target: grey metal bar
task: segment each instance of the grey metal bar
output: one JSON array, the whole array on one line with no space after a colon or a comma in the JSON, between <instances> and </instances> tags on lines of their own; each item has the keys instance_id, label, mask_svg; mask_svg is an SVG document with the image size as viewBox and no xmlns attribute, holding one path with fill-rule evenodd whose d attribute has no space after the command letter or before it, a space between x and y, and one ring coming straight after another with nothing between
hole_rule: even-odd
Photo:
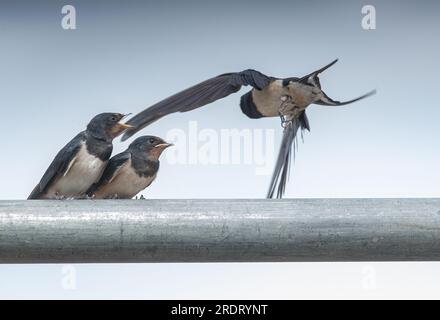
<instances>
[{"instance_id":1,"label":"grey metal bar","mask_svg":"<svg viewBox=\"0 0 440 320\"><path fill-rule=\"evenodd\" d=\"M0 201L0 263L40 263L201 262L273 262L306 261L440 261L440 199L389 199L299 200L153 200L105 201Z\"/></svg>"}]
</instances>

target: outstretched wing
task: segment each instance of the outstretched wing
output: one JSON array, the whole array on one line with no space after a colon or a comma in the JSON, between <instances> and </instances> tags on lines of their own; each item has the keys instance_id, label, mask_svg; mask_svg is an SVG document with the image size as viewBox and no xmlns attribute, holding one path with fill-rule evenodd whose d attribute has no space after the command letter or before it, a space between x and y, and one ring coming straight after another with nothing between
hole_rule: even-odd
<instances>
[{"instance_id":1,"label":"outstretched wing","mask_svg":"<svg viewBox=\"0 0 440 320\"><path fill-rule=\"evenodd\" d=\"M117 155L110 159L99 181L90 187L86 194L90 197L93 197L93 194L101 187L112 182L117 176L121 168L129 161L131 156L129 152L124 152Z\"/></svg>"},{"instance_id":2,"label":"outstretched wing","mask_svg":"<svg viewBox=\"0 0 440 320\"><path fill-rule=\"evenodd\" d=\"M342 106L350 104L361 100L376 94L376 90L373 90L357 98L347 101L342 102L338 101L336 101L330 98L322 91L323 96L322 97L319 101L315 102L314 103L318 105L333 106Z\"/></svg>"},{"instance_id":3,"label":"outstretched wing","mask_svg":"<svg viewBox=\"0 0 440 320\"><path fill-rule=\"evenodd\" d=\"M138 114L126 123L135 128L127 130L121 140L125 141L137 132L157 120L169 114L177 112L186 112L203 106L225 97L240 90L243 85L250 85L256 89L261 90L267 86L273 79L257 71L249 69L242 72L225 74L212 78L165 99Z\"/></svg>"},{"instance_id":4,"label":"outstretched wing","mask_svg":"<svg viewBox=\"0 0 440 320\"><path fill-rule=\"evenodd\" d=\"M273 198L276 190L278 200L282 198L285 192L286 186L290 172L290 166L293 159L294 161L297 134L299 129L303 131L306 130L310 131L309 121L304 111L299 117L295 118L290 122L288 123L283 132L283 136L277 160L272 177L267 196L268 199Z\"/></svg>"},{"instance_id":5,"label":"outstretched wing","mask_svg":"<svg viewBox=\"0 0 440 320\"><path fill-rule=\"evenodd\" d=\"M47 190L54 181L59 178L67 174L72 167L76 159L76 157L81 147L81 142L85 140L84 133L80 133L72 140L58 153L53 161L49 167L46 171L39 183L34 189L28 199L29 200L35 199L39 199Z\"/></svg>"},{"instance_id":6,"label":"outstretched wing","mask_svg":"<svg viewBox=\"0 0 440 320\"><path fill-rule=\"evenodd\" d=\"M347 101L342 102L331 99L322 89L319 77L319 73L320 74L338 62L338 59L334 60L334 61L320 69L313 72L299 79L294 78L293 82L294 81L298 81L302 83L311 85L321 89L322 94L322 98L318 101L313 103L315 104L329 106L342 106L350 104L366 98L375 94L376 90L371 91L357 98ZM287 79L284 81L288 81L292 79Z\"/></svg>"}]
</instances>

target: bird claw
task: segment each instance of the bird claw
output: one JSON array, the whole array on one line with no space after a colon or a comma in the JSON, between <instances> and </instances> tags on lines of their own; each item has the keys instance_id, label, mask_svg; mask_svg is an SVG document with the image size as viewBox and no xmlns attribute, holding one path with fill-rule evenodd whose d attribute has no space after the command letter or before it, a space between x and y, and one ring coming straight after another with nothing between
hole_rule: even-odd
<instances>
[{"instance_id":1,"label":"bird claw","mask_svg":"<svg viewBox=\"0 0 440 320\"><path fill-rule=\"evenodd\" d=\"M90 195L88 194L87 194L84 199L89 200L94 200L96 196L95 195L95 194Z\"/></svg>"},{"instance_id":2,"label":"bird claw","mask_svg":"<svg viewBox=\"0 0 440 320\"><path fill-rule=\"evenodd\" d=\"M55 194L55 200L66 200L66 197L64 195L60 195L57 191Z\"/></svg>"},{"instance_id":3,"label":"bird claw","mask_svg":"<svg viewBox=\"0 0 440 320\"><path fill-rule=\"evenodd\" d=\"M292 97L288 95L284 95L279 99L281 100L281 104L279 110L279 114L281 121L281 127L284 129L289 126L292 122L292 120L294 113L297 108L293 101Z\"/></svg>"},{"instance_id":4,"label":"bird claw","mask_svg":"<svg viewBox=\"0 0 440 320\"><path fill-rule=\"evenodd\" d=\"M284 114L283 116L280 112L279 114L281 121L281 127L284 129L288 127L288 126L292 124L292 120L288 119Z\"/></svg>"}]
</instances>

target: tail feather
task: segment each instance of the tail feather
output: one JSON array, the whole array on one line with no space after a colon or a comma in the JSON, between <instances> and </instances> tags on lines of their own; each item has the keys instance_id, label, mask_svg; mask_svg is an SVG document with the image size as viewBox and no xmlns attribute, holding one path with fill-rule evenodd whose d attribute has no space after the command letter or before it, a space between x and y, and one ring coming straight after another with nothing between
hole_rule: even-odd
<instances>
[{"instance_id":1,"label":"tail feather","mask_svg":"<svg viewBox=\"0 0 440 320\"><path fill-rule=\"evenodd\" d=\"M284 195L290 174L290 167L293 160L294 162L297 143L297 134L299 129L303 130L310 130L308 120L304 112L300 117L294 119L284 128L283 137L278 156L267 195L267 198L270 199L274 197L275 191L277 199L281 199Z\"/></svg>"}]
</instances>

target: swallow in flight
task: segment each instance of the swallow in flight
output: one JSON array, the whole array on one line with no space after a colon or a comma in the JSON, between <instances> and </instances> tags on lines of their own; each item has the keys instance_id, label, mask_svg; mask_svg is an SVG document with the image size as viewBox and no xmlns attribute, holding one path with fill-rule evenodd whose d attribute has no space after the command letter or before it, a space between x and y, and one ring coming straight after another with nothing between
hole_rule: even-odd
<instances>
[{"instance_id":1,"label":"swallow in flight","mask_svg":"<svg viewBox=\"0 0 440 320\"><path fill-rule=\"evenodd\" d=\"M322 90L320 81L319 74L334 65L338 60L336 60L326 66L303 77L278 78L267 76L258 71L251 69L236 73L228 73L209 79L165 99L148 108L135 116L127 122L132 128L126 131L122 139L126 140L140 130L167 115L178 112L187 112L206 105L237 92L244 86L249 86L253 88L241 97L240 107L243 113L250 118L255 119L267 117L280 117L283 129L283 138L267 195L267 198L273 198L276 192L277 198L283 198L288 178L290 165L295 149L294 145L298 131L311 130L306 113L306 108L312 104L327 106L342 106L358 101L375 94L374 90L355 99L343 102L333 100Z\"/></svg>"}]
</instances>

